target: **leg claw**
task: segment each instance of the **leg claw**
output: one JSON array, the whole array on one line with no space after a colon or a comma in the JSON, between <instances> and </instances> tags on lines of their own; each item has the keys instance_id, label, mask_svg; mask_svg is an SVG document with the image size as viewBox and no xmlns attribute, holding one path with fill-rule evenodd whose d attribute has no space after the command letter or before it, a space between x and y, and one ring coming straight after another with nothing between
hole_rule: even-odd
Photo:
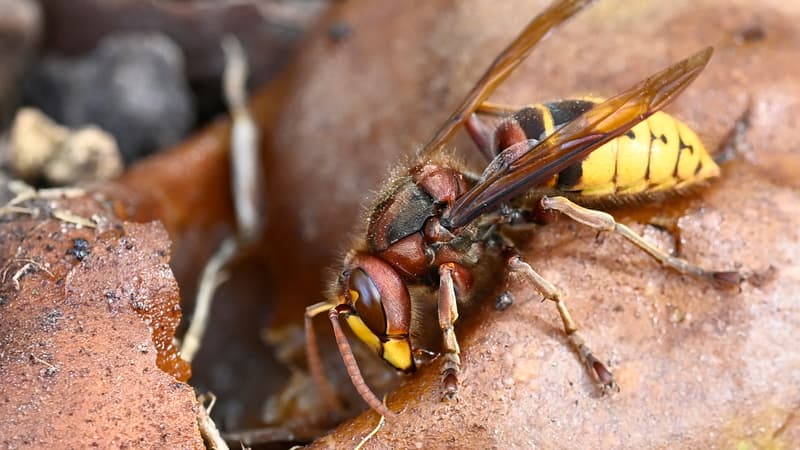
<instances>
[{"instance_id":1,"label":"leg claw","mask_svg":"<svg viewBox=\"0 0 800 450\"><path fill-rule=\"evenodd\" d=\"M455 370L451 369L445 369L443 372L443 381L442 381L444 389L443 397L443 401L449 401L455 399L457 395L458 391L458 381Z\"/></svg>"},{"instance_id":2,"label":"leg claw","mask_svg":"<svg viewBox=\"0 0 800 450\"><path fill-rule=\"evenodd\" d=\"M610 395L619 391L619 387L614 380L613 374L605 365L592 355L587 356L587 364L597 380L597 385L602 395Z\"/></svg>"}]
</instances>

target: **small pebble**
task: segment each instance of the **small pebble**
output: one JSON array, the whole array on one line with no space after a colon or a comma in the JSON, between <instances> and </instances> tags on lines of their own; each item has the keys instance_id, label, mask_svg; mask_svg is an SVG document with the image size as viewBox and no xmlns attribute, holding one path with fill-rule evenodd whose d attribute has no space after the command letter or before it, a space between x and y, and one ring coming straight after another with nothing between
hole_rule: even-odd
<instances>
[{"instance_id":1,"label":"small pebble","mask_svg":"<svg viewBox=\"0 0 800 450\"><path fill-rule=\"evenodd\" d=\"M66 254L73 254L80 262L84 259L91 253L89 249L89 242L81 238L77 238L73 240L73 247L67 250Z\"/></svg>"},{"instance_id":2,"label":"small pebble","mask_svg":"<svg viewBox=\"0 0 800 450\"><path fill-rule=\"evenodd\" d=\"M30 183L37 183L41 181L50 186L61 186L73 184L83 181L95 181L109 179L122 172L122 160L114 138L109 134L96 127L88 127L72 131L57 124L35 108L22 108L17 113L12 126L7 153L8 164L17 176Z\"/></svg>"}]
</instances>

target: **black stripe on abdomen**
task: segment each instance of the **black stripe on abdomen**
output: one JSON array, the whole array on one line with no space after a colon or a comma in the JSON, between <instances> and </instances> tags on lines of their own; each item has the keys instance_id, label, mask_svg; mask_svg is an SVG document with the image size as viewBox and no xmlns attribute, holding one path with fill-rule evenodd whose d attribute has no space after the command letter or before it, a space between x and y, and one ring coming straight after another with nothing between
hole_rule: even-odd
<instances>
[{"instance_id":1,"label":"black stripe on abdomen","mask_svg":"<svg viewBox=\"0 0 800 450\"><path fill-rule=\"evenodd\" d=\"M540 140L545 132L545 127L542 112L534 107L525 107L516 112L513 117L524 132L528 139L533 139Z\"/></svg>"},{"instance_id":2,"label":"black stripe on abdomen","mask_svg":"<svg viewBox=\"0 0 800 450\"><path fill-rule=\"evenodd\" d=\"M545 103L544 105L551 113L555 127L557 127L569 122L590 109L595 106L594 102L586 100L562 100L553 102Z\"/></svg>"},{"instance_id":3,"label":"black stripe on abdomen","mask_svg":"<svg viewBox=\"0 0 800 450\"><path fill-rule=\"evenodd\" d=\"M578 162L559 172L556 181L556 187L560 190L568 190L579 182L582 176L582 162Z\"/></svg>"}]
</instances>

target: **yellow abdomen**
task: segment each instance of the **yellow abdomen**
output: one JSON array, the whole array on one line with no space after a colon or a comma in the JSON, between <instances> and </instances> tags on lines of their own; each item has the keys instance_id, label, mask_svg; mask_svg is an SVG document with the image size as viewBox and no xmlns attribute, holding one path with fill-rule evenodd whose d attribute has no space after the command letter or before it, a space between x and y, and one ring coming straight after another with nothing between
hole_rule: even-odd
<instances>
[{"instance_id":1,"label":"yellow abdomen","mask_svg":"<svg viewBox=\"0 0 800 450\"><path fill-rule=\"evenodd\" d=\"M565 194L578 201L625 200L651 196L672 191L678 192L702 183L719 175L719 168L696 134L682 122L663 112L656 112L623 135L610 141L597 149L582 161L562 170L537 191L546 194ZM528 106L518 111L497 128L495 143L499 150L519 139L521 132L528 138L541 139L594 105L598 100L568 100Z\"/></svg>"},{"instance_id":2,"label":"yellow abdomen","mask_svg":"<svg viewBox=\"0 0 800 450\"><path fill-rule=\"evenodd\" d=\"M719 168L695 133L683 123L665 113L657 112L631 129L628 133L607 143L596 150L580 163L581 175L566 183L554 180L557 190L589 197L639 195L671 190L679 191L719 175Z\"/></svg>"}]
</instances>

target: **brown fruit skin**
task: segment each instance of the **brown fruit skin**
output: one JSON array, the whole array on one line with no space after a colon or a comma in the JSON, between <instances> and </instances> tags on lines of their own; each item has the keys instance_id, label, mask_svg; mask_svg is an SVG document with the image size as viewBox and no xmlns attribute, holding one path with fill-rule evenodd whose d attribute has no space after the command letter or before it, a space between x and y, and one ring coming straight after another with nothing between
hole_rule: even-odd
<instances>
[{"instance_id":1,"label":"brown fruit skin","mask_svg":"<svg viewBox=\"0 0 800 450\"><path fill-rule=\"evenodd\" d=\"M124 222L115 215L106 199L96 193L72 199L37 200L33 203L42 211L70 211L77 216L97 219L97 228L81 227L49 216L6 215L0 225L0 259L4 281L0 290L0 424L0 448L85 448L92 445L102 448L204 448L196 423L197 405L194 390L184 382L189 375L189 365L179 358L171 341L180 318L179 289L168 267L170 242L161 224ZM17 283L11 281L13 274L18 274Z\"/></svg>"},{"instance_id":2,"label":"brown fruit skin","mask_svg":"<svg viewBox=\"0 0 800 450\"><path fill-rule=\"evenodd\" d=\"M800 322L796 301L800 210L797 118L800 108L798 5L790 3L706 0L663 3L607 0L598 2L552 35L492 97L499 102L529 103L582 95L608 96L709 44L717 48L708 69L667 111L691 125L711 151L719 147L748 106L751 113L742 153L722 168L723 177L695 195L669 203L615 209L615 216L664 248L672 248L688 260L718 269L739 269L748 277L740 292L719 290L707 283L670 272L615 236L600 235L563 219L537 230L523 245L524 254L537 270L561 288L586 337L616 373L622 392L610 398L600 398L563 338L555 311L524 285L515 287L516 303L503 312L493 311L490 297L478 313L461 319L457 331L463 351L462 386L458 402L442 403L438 363L424 367L388 399L390 407L402 413L369 441L374 448L577 447L597 446L622 448L731 446L739 444L797 446L800 438L796 409L800 401L798 382ZM547 2L543 1L380 3L355 0L340 4L307 40L287 74L254 97L253 108L264 133L267 230L261 250L264 277L272 280L269 300L276 304L272 324L300 323L305 306L321 300L328 285L325 269L335 265L365 221L364 204L396 168L429 138L503 45ZM190 269L231 226L224 123L195 138L183 151L142 165L122 182L139 190L142 215L161 217L175 242L175 266L179 279L191 280L198 269ZM318 442L318 447L349 448L377 424L375 413L367 412ZM458 156L481 165L472 144L462 133L451 143ZM344 39L330 39L330 25L345 23L353 31ZM180 181L186 172L207 181L188 185ZM645 224L651 222L673 226L674 235ZM355 402L348 380L332 373ZM193 282L187 282L183 297L191 299ZM180 163L167 171L164 160ZM147 173L161 170L165 181ZM136 183L149 177L151 186ZM184 191L168 188L183 183Z\"/></svg>"},{"instance_id":3,"label":"brown fruit skin","mask_svg":"<svg viewBox=\"0 0 800 450\"><path fill-rule=\"evenodd\" d=\"M617 237L596 234L565 220L539 229L524 247L531 264L562 289L575 317L596 349L615 369L623 392L611 398L599 398L560 333L555 311L527 287L517 286L516 303L504 312L492 311L490 298L478 315L463 318L457 330L463 350L463 382L458 402L440 403L439 364L425 367L388 398L390 407L402 413L369 441L374 448L420 447L433 448L602 446L638 448L672 444L680 447L727 446L743 441L797 443L800 437L796 420L772 436L800 402L798 349L783 345L799 338L797 308L789 293L797 289L798 195L797 129L788 125L800 110L798 68L799 35L792 23L800 16L800 8L775 2L755 6L743 1L678 2L668 8L655 2L599 1L544 42L492 98L500 102L529 103L580 95L608 96L709 43L717 47L708 69L667 111L691 124L711 150L720 146L739 117L751 105L750 127L745 138L753 147L723 167L723 178L690 198L667 204L616 209L616 216L665 248L675 244L671 235L645 223L666 218L676 222L681 257L717 269L739 269L751 278L739 292L718 290L707 283L669 272ZM267 128L268 237L265 244L280 303L296 303L295 321L303 306L320 300L325 278L315 278L351 244L347 234L364 226L362 205L402 160L425 142L498 51L545 2L429 2L414 4L355 1L341 5L328 23L348 23L353 33L343 41L330 40L323 25L304 47L291 71L275 91L291 92L269 106L281 112ZM370 411L322 440L318 446L347 447L373 427L378 419ZM463 135L451 142L460 158L478 160L472 145ZM757 286L755 276L772 268L775 276Z\"/></svg>"}]
</instances>

